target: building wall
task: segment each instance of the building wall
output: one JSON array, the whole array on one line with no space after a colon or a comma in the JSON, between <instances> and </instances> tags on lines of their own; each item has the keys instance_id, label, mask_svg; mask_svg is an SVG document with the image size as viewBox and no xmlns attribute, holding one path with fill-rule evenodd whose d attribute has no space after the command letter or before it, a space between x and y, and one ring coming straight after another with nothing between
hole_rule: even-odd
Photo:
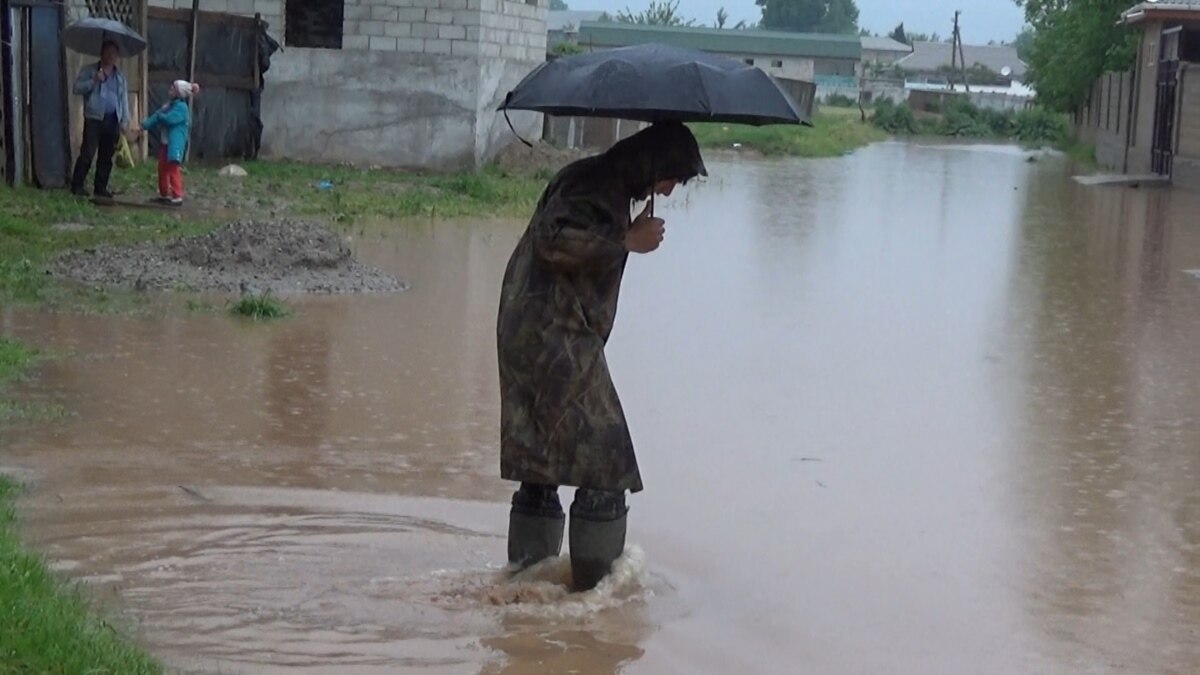
<instances>
[{"instance_id":1,"label":"building wall","mask_svg":"<svg viewBox=\"0 0 1200 675\"><path fill-rule=\"evenodd\" d=\"M1158 23L1147 23L1143 28L1135 71L1137 81L1135 85L1137 98L1133 122L1134 127L1129 149L1128 172L1136 174L1151 173L1154 123L1159 52L1162 24Z\"/></svg>"},{"instance_id":2,"label":"building wall","mask_svg":"<svg viewBox=\"0 0 1200 675\"><path fill-rule=\"evenodd\" d=\"M345 162L395 167L449 169L481 165L514 139L502 114L495 111L508 90L545 58L547 0L536 0L536 4L510 0L345 0L342 49L307 49L288 46L274 55L263 93L263 157L306 161ZM275 39L285 42L285 0L200 0L200 9L246 15L261 14ZM541 115L514 112L510 117L519 133L530 139L540 136ZM192 0L150 0L157 5L190 9Z\"/></svg>"},{"instance_id":3,"label":"building wall","mask_svg":"<svg viewBox=\"0 0 1200 675\"><path fill-rule=\"evenodd\" d=\"M722 54L723 56L748 63L761 69L773 76L808 81L812 81L814 74L814 60L809 58L786 56L754 54Z\"/></svg>"},{"instance_id":4,"label":"building wall","mask_svg":"<svg viewBox=\"0 0 1200 675\"><path fill-rule=\"evenodd\" d=\"M1172 177L1174 184L1193 189L1200 190L1200 64L1183 64L1180 107L1178 119L1179 123L1179 140L1177 154L1174 160L1173 173Z\"/></svg>"},{"instance_id":5,"label":"building wall","mask_svg":"<svg viewBox=\"0 0 1200 675\"><path fill-rule=\"evenodd\" d=\"M889 66L893 65L900 59L908 55L912 52L901 52L889 50L864 50L862 57L862 64L873 64L877 63L883 66Z\"/></svg>"}]
</instances>

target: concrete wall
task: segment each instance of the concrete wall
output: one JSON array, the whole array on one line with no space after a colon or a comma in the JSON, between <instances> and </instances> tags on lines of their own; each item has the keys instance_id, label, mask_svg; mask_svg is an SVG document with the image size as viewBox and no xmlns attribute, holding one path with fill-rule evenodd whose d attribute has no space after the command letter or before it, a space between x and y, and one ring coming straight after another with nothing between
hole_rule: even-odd
<instances>
[{"instance_id":1,"label":"concrete wall","mask_svg":"<svg viewBox=\"0 0 1200 675\"><path fill-rule=\"evenodd\" d=\"M1103 76L1094 84L1084 105L1077 110L1073 120L1077 139L1095 146L1097 162L1104 168L1120 172L1126 171L1126 151L1131 122L1130 98L1135 94L1134 72L1110 73Z\"/></svg>"},{"instance_id":2,"label":"concrete wall","mask_svg":"<svg viewBox=\"0 0 1200 675\"><path fill-rule=\"evenodd\" d=\"M865 67L870 64L878 64L882 66L892 66L900 59L909 55L912 52L903 52L888 50L863 50L862 55L862 62Z\"/></svg>"},{"instance_id":3,"label":"concrete wall","mask_svg":"<svg viewBox=\"0 0 1200 675\"><path fill-rule=\"evenodd\" d=\"M757 54L753 55L745 54L721 54L730 58L748 63L752 61L753 65L773 76L808 81L812 81L814 74L814 62L811 58L776 56Z\"/></svg>"},{"instance_id":4,"label":"concrete wall","mask_svg":"<svg viewBox=\"0 0 1200 675\"><path fill-rule=\"evenodd\" d=\"M1154 123L1159 52L1162 26L1160 23L1147 23L1143 28L1135 71L1135 93L1136 97L1133 123L1133 134L1130 144L1127 172L1135 174L1147 174L1151 172Z\"/></svg>"},{"instance_id":5,"label":"concrete wall","mask_svg":"<svg viewBox=\"0 0 1200 675\"><path fill-rule=\"evenodd\" d=\"M1174 184L1196 190L1200 190L1200 64L1182 64L1179 117L1179 141L1176 155L1174 159L1172 180Z\"/></svg>"},{"instance_id":6,"label":"concrete wall","mask_svg":"<svg viewBox=\"0 0 1200 675\"><path fill-rule=\"evenodd\" d=\"M308 161L341 162L409 168L455 169L481 165L514 139L503 116L494 112L506 92L545 57L547 0L530 4L521 0L345 0L342 50L306 49L287 46L273 57L263 96L263 157ZM285 42L285 0L200 0L200 9L252 16L256 12L269 22L271 35ZM511 115L515 128L528 139L540 136L541 115L518 113ZM191 9L191 0L150 0L160 6Z\"/></svg>"}]
</instances>

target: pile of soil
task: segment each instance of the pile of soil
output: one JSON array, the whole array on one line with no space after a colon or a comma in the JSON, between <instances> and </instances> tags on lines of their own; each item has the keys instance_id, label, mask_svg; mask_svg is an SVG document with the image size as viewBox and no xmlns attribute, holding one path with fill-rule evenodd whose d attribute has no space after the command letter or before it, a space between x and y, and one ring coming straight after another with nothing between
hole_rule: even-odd
<instances>
[{"instance_id":1,"label":"pile of soil","mask_svg":"<svg viewBox=\"0 0 1200 675\"><path fill-rule=\"evenodd\" d=\"M514 142L502 149L495 158L496 165L502 170L510 174L523 175L552 175L571 162L593 154L583 150L561 148L545 143L535 143L531 148L520 142Z\"/></svg>"},{"instance_id":2,"label":"pile of soil","mask_svg":"<svg viewBox=\"0 0 1200 675\"><path fill-rule=\"evenodd\" d=\"M131 246L114 246L69 252L56 260L51 269L52 274L96 286L156 290L188 289L198 291L300 293L344 293L398 291L406 287L399 279L357 261L345 241L337 234L320 225L304 222L279 220L233 222L203 236L179 239L163 243L144 243Z\"/></svg>"}]
</instances>

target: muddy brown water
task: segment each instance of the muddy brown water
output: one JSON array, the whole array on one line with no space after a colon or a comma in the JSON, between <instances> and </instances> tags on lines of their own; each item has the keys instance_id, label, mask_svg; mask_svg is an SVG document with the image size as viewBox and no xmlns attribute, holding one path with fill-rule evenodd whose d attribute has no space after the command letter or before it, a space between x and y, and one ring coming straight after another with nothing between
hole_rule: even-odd
<instances>
[{"instance_id":1,"label":"muddy brown water","mask_svg":"<svg viewBox=\"0 0 1200 675\"><path fill-rule=\"evenodd\" d=\"M1200 199L1181 191L1086 188L1073 183L1063 160L1029 161L1013 148L883 144L838 161L713 161L713 178L663 205L669 236L661 252L631 260L609 357L639 450L648 490L632 498L630 548L613 578L587 597L565 594L563 560L511 582L502 576L508 485L496 478L498 412L493 330L497 285L521 223L420 224L354 231L358 255L413 284L408 294L300 299L296 318L268 326L179 311L152 318L62 315L6 307L0 314L3 331L77 356L48 363L15 393L68 408L68 421L5 430L1 463L33 482L23 508L30 542L122 613L143 643L173 666L190 672L435 673L1192 673L1200 671L1200 283Z\"/></svg>"}]
</instances>

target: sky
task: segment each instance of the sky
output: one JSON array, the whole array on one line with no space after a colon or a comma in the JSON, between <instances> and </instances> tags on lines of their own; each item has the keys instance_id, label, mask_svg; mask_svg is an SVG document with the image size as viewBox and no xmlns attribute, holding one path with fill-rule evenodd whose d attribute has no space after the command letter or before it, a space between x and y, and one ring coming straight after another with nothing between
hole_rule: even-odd
<instances>
[{"instance_id":1,"label":"sky","mask_svg":"<svg viewBox=\"0 0 1200 675\"><path fill-rule=\"evenodd\" d=\"M860 13L859 26L884 35L903 20L906 30L945 36L951 32L954 10L963 10L960 21L963 41L968 44L985 44L990 41L1011 41L1021 30L1023 23L1023 9L1012 0L856 0ZM761 17L761 11L752 0L680 0L680 13L703 24L713 25L718 9L724 7L730 16L729 24L736 24L739 20L756 21ZM648 7L649 0L566 0L572 10L605 10L614 13L627 7L635 11Z\"/></svg>"}]
</instances>

